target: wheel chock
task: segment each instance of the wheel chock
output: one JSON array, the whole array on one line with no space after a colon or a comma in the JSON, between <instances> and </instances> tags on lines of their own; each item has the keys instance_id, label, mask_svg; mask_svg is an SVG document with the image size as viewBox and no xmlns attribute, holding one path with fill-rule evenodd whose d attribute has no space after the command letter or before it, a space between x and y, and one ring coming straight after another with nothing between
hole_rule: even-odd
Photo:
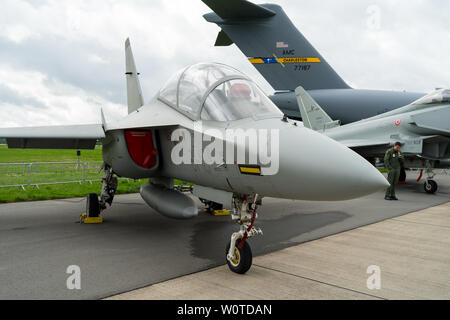
<instances>
[{"instance_id":1,"label":"wheel chock","mask_svg":"<svg viewBox=\"0 0 450 320\"><path fill-rule=\"evenodd\" d=\"M216 210L211 213L215 216L229 216L231 214L230 211L226 210Z\"/></svg>"},{"instance_id":2,"label":"wheel chock","mask_svg":"<svg viewBox=\"0 0 450 320\"><path fill-rule=\"evenodd\" d=\"M80 223L83 224L99 224L103 223L103 217L88 217L87 214L82 214L80 217Z\"/></svg>"}]
</instances>

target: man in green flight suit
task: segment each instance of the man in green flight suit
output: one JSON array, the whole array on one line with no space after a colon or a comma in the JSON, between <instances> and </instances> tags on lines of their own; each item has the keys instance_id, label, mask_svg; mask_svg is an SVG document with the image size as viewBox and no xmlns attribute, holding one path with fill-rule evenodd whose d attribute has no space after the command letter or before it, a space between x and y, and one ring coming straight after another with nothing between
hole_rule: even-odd
<instances>
[{"instance_id":1,"label":"man in green flight suit","mask_svg":"<svg viewBox=\"0 0 450 320\"><path fill-rule=\"evenodd\" d=\"M388 182L390 183L390 187L386 191L385 200L398 200L395 194L395 187L398 183L401 169L404 165L403 155L400 151L402 145L400 142L396 142L394 146L386 151L384 159L384 164L388 171Z\"/></svg>"}]
</instances>

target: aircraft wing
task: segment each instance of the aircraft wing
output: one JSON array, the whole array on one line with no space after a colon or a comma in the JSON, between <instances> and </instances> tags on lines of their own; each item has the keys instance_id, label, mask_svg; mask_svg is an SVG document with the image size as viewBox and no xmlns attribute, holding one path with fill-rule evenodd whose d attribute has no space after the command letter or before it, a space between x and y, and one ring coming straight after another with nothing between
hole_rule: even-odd
<instances>
[{"instance_id":1,"label":"aircraft wing","mask_svg":"<svg viewBox=\"0 0 450 320\"><path fill-rule=\"evenodd\" d=\"M0 129L0 138L6 138L7 142L9 148L25 148L48 149L94 149L96 144L97 140L105 138L105 133L102 124L93 124L91 125L50 126L40 127L25 127Z\"/></svg>"}]
</instances>

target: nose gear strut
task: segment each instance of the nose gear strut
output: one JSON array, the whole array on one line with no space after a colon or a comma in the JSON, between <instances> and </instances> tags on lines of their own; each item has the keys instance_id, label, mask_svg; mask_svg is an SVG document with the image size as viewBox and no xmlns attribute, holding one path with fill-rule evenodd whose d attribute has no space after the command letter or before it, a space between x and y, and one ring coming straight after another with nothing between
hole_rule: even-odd
<instances>
[{"instance_id":1,"label":"nose gear strut","mask_svg":"<svg viewBox=\"0 0 450 320\"><path fill-rule=\"evenodd\" d=\"M247 272L250 268L252 263L252 253L250 247L247 242L248 239L254 236L263 234L262 230L254 227L255 221L258 216L257 213L257 209L260 199L258 195L245 196L239 195L233 195L233 208L232 219L236 221L240 226L240 230L232 234L230 243L228 244L226 254L227 264L232 271L236 273L243 274Z\"/></svg>"}]
</instances>

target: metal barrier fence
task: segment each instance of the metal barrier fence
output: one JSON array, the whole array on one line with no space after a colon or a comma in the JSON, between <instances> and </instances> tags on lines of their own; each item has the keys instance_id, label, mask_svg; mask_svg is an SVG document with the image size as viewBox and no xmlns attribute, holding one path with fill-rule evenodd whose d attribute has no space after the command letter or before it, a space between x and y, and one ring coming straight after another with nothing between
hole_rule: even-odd
<instances>
[{"instance_id":1,"label":"metal barrier fence","mask_svg":"<svg viewBox=\"0 0 450 320\"><path fill-rule=\"evenodd\" d=\"M51 162L29 163L0 163L0 188L11 187L17 187L34 186L56 184L79 183L98 181L102 181L103 173L99 173L102 162Z\"/></svg>"}]
</instances>

